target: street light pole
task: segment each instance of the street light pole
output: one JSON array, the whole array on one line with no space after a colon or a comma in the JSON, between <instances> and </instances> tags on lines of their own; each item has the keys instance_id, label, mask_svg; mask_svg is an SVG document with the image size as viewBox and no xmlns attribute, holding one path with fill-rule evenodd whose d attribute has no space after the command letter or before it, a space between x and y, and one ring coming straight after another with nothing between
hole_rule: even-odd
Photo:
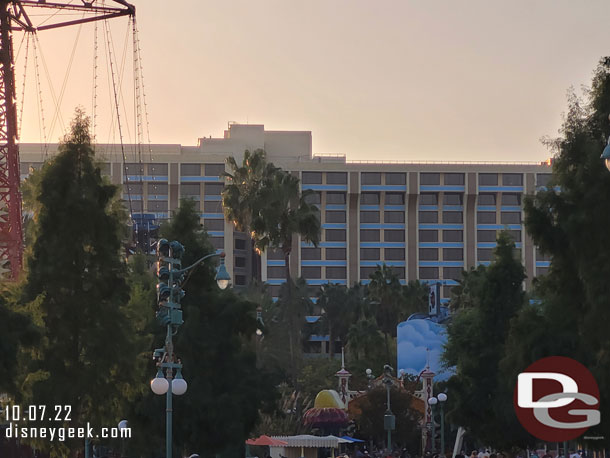
<instances>
[{"instance_id":1,"label":"street light pole","mask_svg":"<svg viewBox=\"0 0 610 458\"><path fill-rule=\"evenodd\" d=\"M216 280L219 288L225 289L231 280L224 263L225 253L213 253L205 256L186 268L181 269L181 259L184 252L184 246L176 241L169 242L165 239L160 239L157 244L157 274L159 281L157 286L158 304L157 318L163 326L167 327L165 346L154 351L153 358L157 363L158 372L155 378L151 381L151 388L154 393L160 395L166 394L166 458L172 458L173 449L172 444L173 430L172 432L173 395L183 395L187 390L188 384L182 377L181 371L183 366L180 360L176 358L174 351L173 336L177 333L179 326L183 324L182 313L180 302L185 293L181 288L186 282L185 274L189 272L207 259L214 257L220 257L221 261L217 271ZM176 373L174 378L174 369Z\"/></svg>"},{"instance_id":2,"label":"street light pole","mask_svg":"<svg viewBox=\"0 0 610 458\"><path fill-rule=\"evenodd\" d=\"M432 442L432 451L436 453L436 447L435 432L436 434L435 427L435 416L436 406L438 402L438 400L436 397L432 397L428 399L428 404L433 407L432 408L431 428Z\"/></svg>"},{"instance_id":3,"label":"street light pole","mask_svg":"<svg viewBox=\"0 0 610 458\"><path fill-rule=\"evenodd\" d=\"M391 375L393 370L387 363L384 367L384 377L383 382L386 386L387 398L387 409L384 416L384 427L387 431L387 447L390 452L392 449L391 433L395 428L395 417L391 411L390 396L390 391L392 383L392 379Z\"/></svg>"},{"instance_id":4,"label":"street light pole","mask_svg":"<svg viewBox=\"0 0 610 458\"><path fill-rule=\"evenodd\" d=\"M440 404L441 424L441 454L443 454L444 456L445 451L444 418L444 405L447 400L447 395L444 393L439 393L437 397L438 400Z\"/></svg>"}]
</instances>

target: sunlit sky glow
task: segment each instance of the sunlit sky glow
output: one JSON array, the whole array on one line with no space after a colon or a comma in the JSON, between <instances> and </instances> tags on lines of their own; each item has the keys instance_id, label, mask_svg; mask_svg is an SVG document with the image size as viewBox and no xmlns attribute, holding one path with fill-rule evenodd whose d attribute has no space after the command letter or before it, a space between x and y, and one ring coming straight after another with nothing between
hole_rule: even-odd
<instances>
[{"instance_id":1,"label":"sunlit sky glow","mask_svg":"<svg viewBox=\"0 0 610 458\"><path fill-rule=\"evenodd\" d=\"M269 130L312 130L314 153L342 153L353 159L480 161L539 161L550 156L539 138L556 135L566 106L566 90L588 84L599 58L610 53L610 3L606 0L575 1L569 0L372 1L368 0L261 0L206 1L198 0L135 0L152 143L194 144L203 136L221 137L228 121L262 124ZM56 142L69 120L76 105L82 105L88 113L92 113L94 25L59 30L40 32L39 37L55 93L59 96L77 34L78 42L59 113L54 132L49 131L56 113L40 54L39 65L47 139ZM123 73L121 113L125 142L134 142L132 55L127 18L112 19L111 32L117 73ZM110 121L113 105L107 69L106 38L101 23L98 27L98 112L96 136L99 142L118 142L117 124ZM34 142L43 140L32 49L30 45L21 141ZM24 77L25 43L15 64L19 101ZM15 53L21 41L21 33L14 33ZM129 42L123 63L125 37Z\"/></svg>"}]
</instances>

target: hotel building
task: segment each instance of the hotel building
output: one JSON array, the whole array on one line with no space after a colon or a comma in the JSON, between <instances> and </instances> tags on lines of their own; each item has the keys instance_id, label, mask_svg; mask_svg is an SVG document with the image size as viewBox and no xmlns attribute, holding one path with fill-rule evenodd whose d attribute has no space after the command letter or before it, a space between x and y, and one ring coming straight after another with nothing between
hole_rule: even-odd
<instances>
[{"instance_id":1,"label":"hotel building","mask_svg":"<svg viewBox=\"0 0 610 458\"><path fill-rule=\"evenodd\" d=\"M515 242L528 276L526 286L530 284L533 277L546 273L550 261L538 252L523 227L523 196L547 184L552 170L547 163L449 162L349 161L342 155L312 155L312 137L309 131L266 131L263 125L229 124L223 138L200 138L197 146L170 144L145 145L139 153L134 145L96 145L96 155L104 164L104 171L115 184L123 185L123 199L130 201L133 213L149 213L159 220L168 218L178 206L181 198L189 198L195 201L215 249L226 251L226 263L235 286L245 286L253 274L253 261L247 234L235 232L233 225L224 220L221 202L222 180L219 176L225 169L225 157L233 155L240 164L245 150L265 149L270 162L299 176L302 188L315 191L312 202L319 206L322 231L320 245L316 248L295 238L291 259L291 273L306 278L309 285L321 285L329 282L350 285L360 281L366 283L379 264L384 263L394 268L403 283L412 280L442 283L442 300L448 300L450 288L460 279L462 270L490 263L498 229L507 229ZM284 260L282 254L269 249L261 258L261 276L270 286L272 294L276 296L284 276ZM58 145L21 144L21 170L22 178L56 152Z\"/></svg>"}]
</instances>

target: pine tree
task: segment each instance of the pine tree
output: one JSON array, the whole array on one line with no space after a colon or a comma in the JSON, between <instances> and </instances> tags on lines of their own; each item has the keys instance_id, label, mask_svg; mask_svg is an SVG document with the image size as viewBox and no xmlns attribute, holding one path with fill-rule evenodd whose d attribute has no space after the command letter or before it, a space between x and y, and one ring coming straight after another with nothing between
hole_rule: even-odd
<instances>
[{"instance_id":1,"label":"pine tree","mask_svg":"<svg viewBox=\"0 0 610 458\"><path fill-rule=\"evenodd\" d=\"M41 320L43 342L31 355L23 375L23 401L33 404L50 406L61 405L71 406L71 426L83 426L87 421L96 426L115 426L122 418L124 403L135 393L134 386L137 354L141 351L134 340L133 324L127 317L129 290L126 280L126 266L121 254L124 221L118 215L113 204L117 197L117 188L104 180L94 157L89 130L89 119L78 109L70 132L65 138L56 157L45 165L34 193L37 204L34 209L33 243L27 261L27 278L23 287L23 300ZM39 446L51 446L55 456L67 456L69 448L74 454L77 447L82 447L82 441L50 442L42 440Z\"/></svg>"}]
</instances>

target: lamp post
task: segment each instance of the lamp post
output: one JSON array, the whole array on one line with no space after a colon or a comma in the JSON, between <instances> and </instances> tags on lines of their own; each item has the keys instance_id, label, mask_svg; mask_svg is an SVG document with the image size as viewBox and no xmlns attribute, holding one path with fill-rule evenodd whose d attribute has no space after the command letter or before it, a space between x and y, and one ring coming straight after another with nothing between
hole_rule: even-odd
<instances>
[{"instance_id":1,"label":"lamp post","mask_svg":"<svg viewBox=\"0 0 610 458\"><path fill-rule=\"evenodd\" d=\"M161 395L166 394L166 458L172 458L172 394L183 395L187 390L188 385L182 376L182 363L174 354L173 337L177 332L179 327L183 322L180 301L185 293L181 288L188 278L184 276L204 261L213 257L220 257L220 264L217 270L216 279L219 289L224 289L229 285L230 277L225 267L224 261L225 253L212 253L201 258L191 265L185 268L181 268L181 259L184 252L184 246L176 241L169 242L165 239L160 239L157 244L157 275L158 279L157 292L157 299L158 305L157 318L167 329L165 346L154 351L153 358L157 363L157 375L150 383L152 391L156 394ZM174 369L176 373L174 378Z\"/></svg>"},{"instance_id":2,"label":"lamp post","mask_svg":"<svg viewBox=\"0 0 610 458\"><path fill-rule=\"evenodd\" d=\"M384 375L383 382L386 386L387 398L387 409L384 415L384 427L387 431L387 446L388 450L392 451L391 433L395 428L395 417L391 411L390 396L390 390L393 383L391 375L393 370L392 367L386 364L384 367Z\"/></svg>"},{"instance_id":3,"label":"lamp post","mask_svg":"<svg viewBox=\"0 0 610 458\"><path fill-rule=\"evenodd\" d=\"M431 405L434 411L437 405L440 407L440 412L441 442L441 454L444 455L445 451L444 423L444 404L448 398L445 393L440 393L435 397L431 397L428 401L429 405ZM431 421L432 435L432 440L433 448L436 452L435 431L435 425L434 414Z\"/></svg>"}]
</instances>

